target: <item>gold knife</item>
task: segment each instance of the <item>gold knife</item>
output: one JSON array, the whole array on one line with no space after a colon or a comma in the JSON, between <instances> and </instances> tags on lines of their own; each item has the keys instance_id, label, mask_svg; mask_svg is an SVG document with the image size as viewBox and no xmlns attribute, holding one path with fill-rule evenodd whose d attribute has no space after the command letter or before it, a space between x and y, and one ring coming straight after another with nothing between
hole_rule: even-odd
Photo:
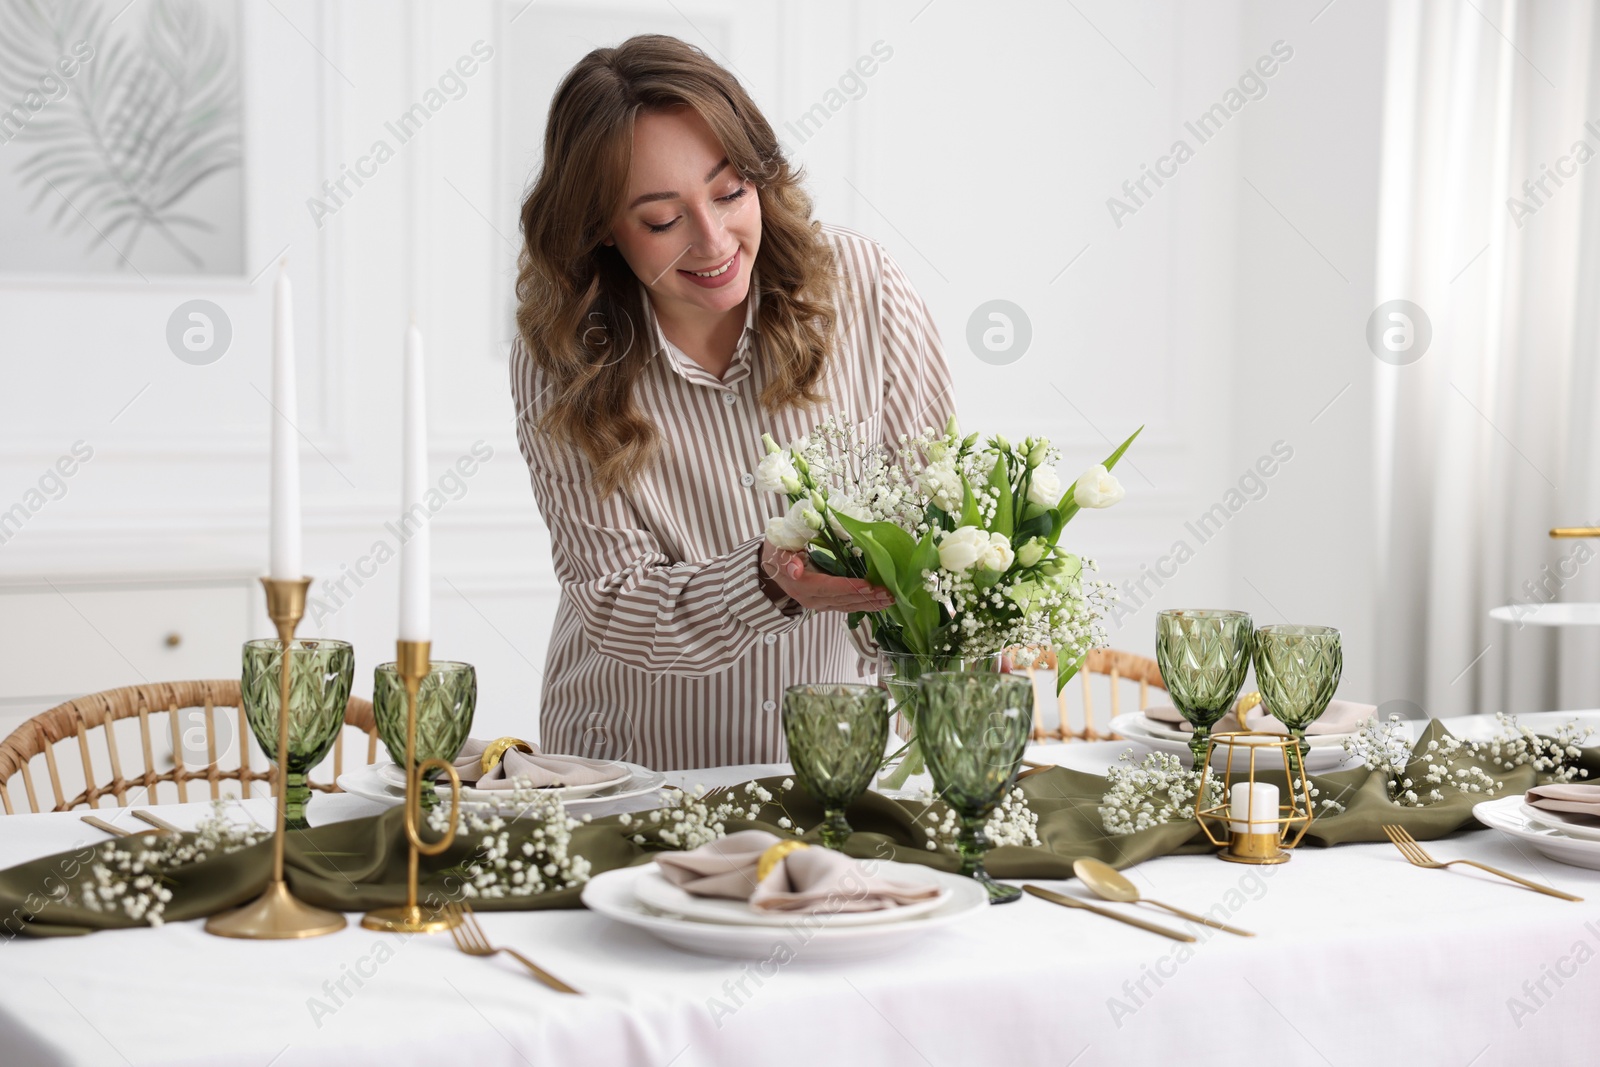
<instances>
[{"instance_id":1,"label":"gold knife","mask_svg":"<svg viewBox=\"0 0 1600 1067\"><path fill-rule=\"evenodd\" d=\"M133 817L161 830L173 833L182 833L183 831L173 824L149 812L135 809L132 813Z\"/></svg>"},{"instance_id":2,"label":"gold knife","mask_svg":"<svg viewBox=\"0 0 1600 1067\"><path fill-rule=\"evenodd\" d=\"M1067 907L1080 909L1182 942L1196 942L1196 937L1133 917L1124 915L1092 905L1078 899L1030 884L1025 884L1022 888L1028 893L1050 902Z\"/></svg>"}]
</instances>

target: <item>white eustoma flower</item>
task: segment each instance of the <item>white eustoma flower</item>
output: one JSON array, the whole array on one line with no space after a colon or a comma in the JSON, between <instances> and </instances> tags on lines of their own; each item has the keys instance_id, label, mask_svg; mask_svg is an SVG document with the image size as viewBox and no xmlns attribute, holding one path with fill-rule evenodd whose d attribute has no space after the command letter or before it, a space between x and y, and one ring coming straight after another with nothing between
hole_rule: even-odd
<instances>
[{"instance_id":1,"label":"white eustoma flower","mask_svg":"<svg viewBox=\"0 0 1600 1067\"><path fill-rule=\"evenodd\" d=\"M756 474L756 487L762 491L792 493L799 491L801 484L796 470L787 451L778 451L766 455L759 464Z\"/></svg>"},{"instance_id":2,"label":"white eustoma flower","mask_svg":"<svg viewBox=\"0 0 1600 1067\"><path fill-rule=\"evenodd\" d=\"M1060 500L1063 491L1058 474L1053 467L1041 466L1033 470L1027 494L1027 501L1048 508L1054 508Z\"/></svg>"},{"instance_id":3,"label":"white eustoma flower","mask_svg":"<svg viewBox=\"0 0 1600 1067\"><path fill-rule=\"evenodd\" d=\"M830 510L829 523L833 533L842 540L849 541L849 534L835 518L835 514L843 515L862 522L872 522L873 518L869 510L847 494L835 493L827 502Z\"/></svg>"},{"instance_id":4,"label":"white eustoma flower","mask_svg":"<svg viewBox=\"0 0 1600 1067\"><path fill-rule=\"evenodd\" d=\"M1076 482L1074 488L1074 499L1080 508L1108 508L1123 499L1125 491L1118 480L1110 474L1104 465L1097 465L1084 472Z\"/></svg>"},{"instance_id":5,"label":"white eustoma flower","mask_svg":"<svg viewBox=\"0 0 1600 1067\"><path fill-rule=\"evenodd\" d=\"M1033 538L1024 544L1016 553L1018 560L1023 567L1031 567L1040 562L1046 552L1046 546L1043 540L1039 538Z\"/></svg>"},{"instance_id":6,"label":"white eustoma flower","mask_svg":"<svg viewBox=\"0 0 1600 1067\"><path fill-rule=\"evenodd\" d=\"M997 532L988 534L988 539L979 556L977 566L982 569L1003 572L1011 566L1014 556L1009 537L1003 534Z\"/></svg>"},{"instance_id":7,"label":"white eustoma flower","mask_svg":"<svg viewBox=\"0 0 1600 1067\"><path fill-rule=\"evenodd\" d=\"M766 522L765 537L780 549L795 551L803 549L814 539L821 524L821 519L808 499L794 502L784 516L771 518ZM811 524L814 516L817 525Z\"/></svg>"},{"instance_id":8,"label":"white eustoma flower","mask_svg":"<svg viewBox=\"0 0 1600 1067\"><path fill-rule=\"evenodd\" d=\"M988 548L988 534L977 526L964 526L947 533L939 543L938 550L941 568L952 573L961 573L972 569L978 562L980 557Z\"/></svg>"}]
</instances>

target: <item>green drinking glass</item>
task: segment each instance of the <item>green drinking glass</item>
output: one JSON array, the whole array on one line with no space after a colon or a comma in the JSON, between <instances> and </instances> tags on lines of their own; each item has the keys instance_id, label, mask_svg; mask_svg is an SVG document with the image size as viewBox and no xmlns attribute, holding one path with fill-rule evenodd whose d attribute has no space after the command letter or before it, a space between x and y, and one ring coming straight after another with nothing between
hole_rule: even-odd
<instances>
[{"instance_id":1,"label":"green drinking glass","mask_svg":"<svg viewBox=\"0 0 1600 1067\"><path fill-rule=\"evenodd\" d=\"M852 832L845 815L845 808L866 790L881 761L887 741L889 719L888 693L882 687L840 683L792 686L785 690L781 715L791 764L801 787L824 807L824 819L820 827L821 842L828 848L840 850Z\"/></svg>"},{"instance_id":2,"label":"green drinking glass","mask_svg":"<svg viewBox=\"0 0 1600 1067\"><path fill-rule=\"evenodd\" d=\"M1290 751L1289 774L1295 778L1300 777L1302 761L1309 749L1304 732L1325 711L1335 692L1342 673L1342 645L1340 632L1333 627L1286 624L1273 624L1256 629L1253 655L1258 689L1267 712L1284 725L1297 743Z\"/></svg>"},{"instance_id":3,"label":"green drinking glass","mask_svg":"<svg viewBox=\"0 0 1600 1067\"><path fill-rule=\"evenodd\" d=\"M285 776L286 828L308 829L304 810L311 794L306 775L326 757L342 727L353 681L354 649L348 642L323 639L296 639L291 643L290 664L287 766ZM277 763L279 750L282 649L278 638L246 641L242 652L241 703L251 730L270 763Z\"/></svg>"},{"instance_id":4,"label":"green drinking glass","mask_svg":"<svg viewBox=\"0 0 1600 1067\"><path fill-rule=\"evenodd\" d=\"M957 845L961 862L960 873L983 884L992 904L1008 903L1021 897L1020 889L998 883L984 870L983 857L991 845L985 828L988 818L1011 788L1031 732L1035 699L1030 676L998 673L933 672L920 679L919 735L938 796L956 813L960 827Z\"/></svg>"},{"instance_id":5,"label":"green drinking glass","mask_svg":"<svg viewBox=\"0 0 1600 1067\"><path fill-rule=\"evenodd\" d=\"M1237 611L1168 609L1158 613L1156 657L1161 676L1177 710L1194 729L1190 744L1196 771L1204 766L1210 729L1233 707L1250 667L1254 633L1251 615Z\"/></svg>"},{"instance_id":6,"label":"green drinking glass","mask_svg":"<svg viewBox=\"0 0 1600 1067\"><path fill-rule=\"evenodd\" d=\"M923 675L935 672L999 672L1003 660L999 653L974 656L938 656L915 653L881 652L880 656L879 681L889 694L891 719L898 735L906 741L896 752L884 757L878 784L879 790L894 796L906 788L908 779L925 771L925 761L917 735L917 718L919 706L919 681Z\"/></svg>"},{"instance_id":7,"label":"green drinking glass","mask_svg":"<svg viewBox=\"0 0 1600 1067\"><path fill-rule=\"evenodd\" d=\"M474 715L477 689L475 669L471 664L452 661L432 661L428 676L421 680L418 690L414 759L416 765L433 758L453 763L468 736ZM405 770L407 712L405 688L394 662L378 665L374 674L373 708L377 731L394 763ZM431 779L440 772L430 767L421 778L420 803L424 809L432 809L439 801Z\"/></svg>"}]
</instances>

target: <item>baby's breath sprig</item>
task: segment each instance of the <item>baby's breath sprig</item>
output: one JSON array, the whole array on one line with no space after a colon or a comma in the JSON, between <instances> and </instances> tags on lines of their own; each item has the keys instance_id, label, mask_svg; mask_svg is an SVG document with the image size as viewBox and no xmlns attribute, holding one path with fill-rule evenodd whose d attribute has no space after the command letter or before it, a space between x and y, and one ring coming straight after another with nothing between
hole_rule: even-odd
<instances>
[{"instance_id":1,"label":"baby's breath sprig","mask_svg":"<svg viewBox=\"0 0 1600 1067\"><path fill-rule=\"evenodd\" d=\"M1107 776L1110 787L1103 797L1099 811L1107 832L1119 835L1129 834L1168 823L1194 819L1194 800L1200 790L1201 772L1185 768L1177 755L1170 753L1150 753L1138 765L1132 764L1132 751L1123 753L1118 765L1109 768ZM1223 799L1222 784L1215 776L1207 781L1206 808L1221 804Z\"/></svg>"},{"instance_id":2,"label":"baby's breath sprig","mask_svg":"<svg viewBox=\"0 0 1600 1067\"><path fill-rule=\"evenodd\" d=\"M1022 789L1015 786L990 815L985 825L985 833L992 845L1039 846L1041 842L1037 834L1038 816L1031 808ZM927 840L923 846L930 851L944 851L956 855L960 827L958 814L946 804L934 805L934 793L926 789L914 799L927 805L914 821L921 825Z\"/></svg>"},{"instance_id":3,"label":"baby's breath sprig","mask_svg":"<svg viewBox=\"0 0 1600 1067\"><path fill-rule=\"evenodd\" d=\"M583 884L590 880L591 861L571 851L571 834L591 817L572 818L555 792L535 787L529 778L516 778L512 789L505 792L503 804L493 811L463 806L459 831L478 838L478 848L472 856L445 873L462 878L462 895L469 898L494 899L524 897ZM427 814L428 825L436 832L444 833L449 821L448 805L440 804ZM510 807L518 810L510 822L497 812Z\"/></svg>"},{"instance_id":4,"label":"baby's breath sprig","mask_svg":"<svg viewBox=\"0 0 1600 1067\"><path fill-rule=\"evenodd\" d=\"M1381 724L1375 716L1361 722L1356 733L1343 741L1343 747L1368 769L1382 775L1390 802L1401 807L1423 807L1442 801L1448 793L1495 795L1503 784L1478 767L1451 769L1450 764L1465 758L1482 756L1478 746L1466 743L1450 735L1430 740L1423 751L1414 755L1407 727L1398 715L1392 715ZM1407 768L1416 759L1425 760L1420 780L1411 778Z\"/></svg>"},{"instance_id":5,"label":"baby's breath sprig","mask_svg":"<svg viewBox=\"0 0 1600 1067\"><path fill-rule=\"evenodd\" d=\"M1541 736L1528 727L1520 724L1515 716L1497 712L1496 720L1501 730L1487 742L1477 742L1470 745L1474 755L1487 759L1497 768L1507 770L1530 764L1539 776L1539 784L1566 783L1588 776L1588 771L1573 763L1582 756L1581 746L1595 731L1590 727L1581 727L1576 719L1568 721L1551 737Z\"/></svg>"},{"instance_id":6,"label":"baby's breath sprig","mask_svg":"<svg viewBox=\"0 0 1600 1067\"><path fill-rule=\"evenodd\" d=\"M157 928L164 923L164 910L173 895L165 883L170 882L169 871L219 855L226 855L266 840L272 832L258 825L234 823L227 818L227 808L236 799L230 796L212 800L212 813L198 821L194 834L188 837L168 832L131 836L121 843L107 843L98 847L94 858L72 882L62 887L56 898L61 903L80 906L92 912L122 912L125 916Z\"/></svg>"},{"instance_id":7,"label":"baby's breath sprig","mask_svg":"<svg viewBox=\"0 0 1600 1067\"><path fill-rule=\"evenodd\" d=\"M752 780L740 787L712 794L702 785L690 790L671 788L662 791L665 802L661 808L644 813L619 815L619 823L631 833L630 840L640 846L665 850L691 850L726 836L726 823L735 820L755 821L775 799L772 791ZM782 801L777 804L785 812L775 825L798 836L805 831L792 819ZM784 793L793 788L793 778L783 780L781 788Z\"/></svg>"}]
</instances>

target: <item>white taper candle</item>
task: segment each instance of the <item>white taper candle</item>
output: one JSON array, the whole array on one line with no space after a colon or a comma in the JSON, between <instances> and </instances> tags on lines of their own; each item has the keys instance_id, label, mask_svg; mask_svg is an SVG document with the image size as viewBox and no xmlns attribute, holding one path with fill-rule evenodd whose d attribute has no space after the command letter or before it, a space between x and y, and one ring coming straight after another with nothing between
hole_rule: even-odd
<instances>
[{"instance_id":1,"label":"white taper candle","mask_svg":"<svg viewBox=\"0 0 1600 1067\"><path fill-rule=\"evenodd\" d=\"M292 296L285 261L281 261L274 288L272 350L272 393L271 434L269 576L278 580L297 580L303 577L301 550L301 511Z\"/></svg>"},{"instance_id":2,"label":"white taper candle","mask_svg":"<svg viewBox=\"0 0 1600 1067\"><path fill-rule=\"evenodd\" d=\"M430 641L430 586L431 582L429 512L425 499L427 474L427 436L425 410L425 382L422 335L413 321L407 331L404 352L403 384L401 530L404 540L401 547L401 586L399 640Z\"/></svg>"}]
</instances>

